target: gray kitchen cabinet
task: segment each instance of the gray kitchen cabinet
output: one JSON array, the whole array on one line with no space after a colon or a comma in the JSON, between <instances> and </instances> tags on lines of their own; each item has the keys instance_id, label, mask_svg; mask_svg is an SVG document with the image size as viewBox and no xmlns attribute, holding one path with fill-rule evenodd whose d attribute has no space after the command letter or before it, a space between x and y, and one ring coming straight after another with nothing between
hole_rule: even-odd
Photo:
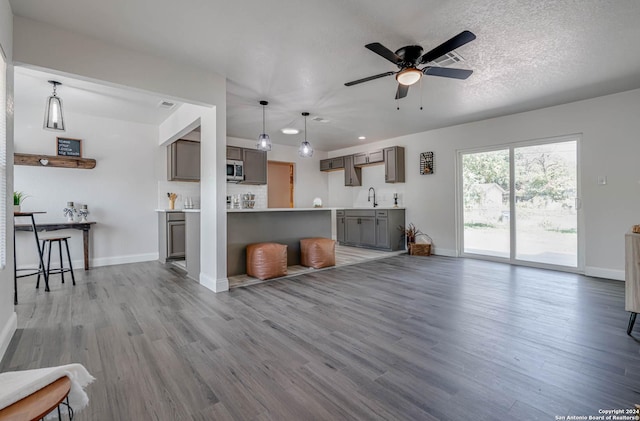
<instances>
[{"instance_id":1,"label":"gray kitchen cabinet","mask_svg":"<svg viewBox=\"0 0 640 421\"><path fill-rule=\"evenodd\" d=\"M233 160L242 161L243 158L242 153L242 148L240 147L228 146L226 148L226 159L229 160Z\"/></svg>"},{"instance_id":2,"label":"gray kitchen cabinet","mask_svg":"<svg viewBox=\"0 0 640 421\"><path fill-rule=\"evenodd\" d=\"M184 259L186 254L185 227L185 216L183 212L159 212L159 223L158 227L159 239L159 260L163 263L173 260L180 260Z\"/></svg>"},{"instance_id":3,"label":"gray kitchen cabinet","mask_svg":"<svg viewBox=\"0 0 640 421\"><path fill-rule=\"evenodd\" d=\"M379 211L376 213L375 224L376 224L375 229L376 236L375 243L376 247L384 249L388 249L391 248L390 242L389 223L387 215L387 211Z\"/></svg>"},{"instance_id":4,"label":"gray kitchen cabinet","mask_svg":"<svg viewBox=\"0 0 640 421\"><path fill-rule=\"evenodd\" d=\"M376 243L375 230L375 211L371 210L345 210L345 243L347 244L368 247L375 247Z\"/></svg>"},{"instance_id":5,"label":"gray kitchen cabinet","mask_svg":"<svg viewBox=\"0 0 640 421\"><path fill-rule=\"evenodd\" d=\"M405 182L405 154L404 147L395 146L395 147L384 148L385 176L385 183L394 183Z\"/></svg>"},{"instance_id":6,"label":"gray kitchen cabinet","mask_svg":"<svg viewBox=\"0 0 640 421\"><path fill-rule=\"evenodd\" d=\"M185 243L186 253L185 258L186 262L187 276L195 281L199 281L200 271L200 212L185 212Z\"/></svg>"},{"instance_id":7,"label":"gray kitchen cabinet","mask_svg":"<svg viewBox=\"0 0 640 421\"><path fill-rule=\"evenodd\" d=\"M357 166L361 166L371 164L380 163L384 161L384 155L383 150L375 150L377 151L359 153L353 155L354 165Z\"/></svg>"},{"instance_id":8,"label":"gray kitchen cabinet","mask_svg":"<svg viewBox=\"0 0 640 421\"><path fill-rule=\"evenodd\" d=\"M361 175L361 168L354 166L353 160L354 156L345 156L344 159L345 182L345 186L362 186Z\"/></svg>"},{"instance_id":9,"label":"gray kitchen cabinet","mask_svg":"<svg viewBox=\"0 0 640 421\"><path fill-rule=\"evenodd\" d=\"M336 213L336 217L337 219L336 224L337 236L337 240L340 244L345 242L345 214L344 210L337 210Z\"/></svg>"},{"instance_id":10,"label":"gray kitchen cabinet","mask_svg":"<svg viewBox=\"0 0 640 421\"><path fill-rule=\"evenodd\" d=\"M254 149L250 149L242 148L242 155L243 167L245 178L241 183L242 184L262 185L267 184L267 152Z\"/></svg>"},{"instance_id":11,"label":"gray kitchen cabinet","mask_svg":"<svg viewBox=\"0 0 640 421\"><path fill-rule=\"evenodd\" d=\"M405 226L405 209L346 209L336 211L336 222L338 234L337 238L339 243L352 246L371 248L390 251L401 250L405 248L401 231L396 228L399 226Z\"/></svg>"},{"instance_id":12,"label":"gray kitchen cabinet","mask_svg":"<svg viewBox=\"0 0 640 421\"><path fill-rule=\"evenodd\" d=\"M333 158L325 159L320 161L320 171L332 171L345 168L344 167L344 157L335 157L337 158Z\"/></svg>"},{"instance_id":13,"label":"gray kitchen cabinet","mask_svg":"<svg viewBox=\"0 0 640 421\"><path fill-rule=\"evenodd\" d=\"M200 181L200 142L185 140L178 140L167 147L168 165L168 181Z\"/></svg>"}]
</instances>

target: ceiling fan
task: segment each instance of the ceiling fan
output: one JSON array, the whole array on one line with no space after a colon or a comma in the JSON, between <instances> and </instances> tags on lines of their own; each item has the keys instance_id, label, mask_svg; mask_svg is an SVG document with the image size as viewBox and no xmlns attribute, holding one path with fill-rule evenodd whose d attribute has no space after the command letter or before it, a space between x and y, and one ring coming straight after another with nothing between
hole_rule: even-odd
<instances>
[{"instance_id":1,"label":"ceiling fan","mask_svg":"<svg viewBox=\"0 0 640 421\"><path fill-rule=\"evenodd\" d=\"M347 87L395 74L398 86L395 99L400 99L406 97L410 85L419 81L423 74L428 75L460 79L466 79L472 74L472 70L427 66L419 69L418 66L428 63L474 40L476 36L471 32L466 30L426 53L422 55L423 47L416 45L412 45L403 47L393 52L378 42L365 45L365 47L398 66L399 71L391 71L345 83Z\"/></svg>"}]
</instances>

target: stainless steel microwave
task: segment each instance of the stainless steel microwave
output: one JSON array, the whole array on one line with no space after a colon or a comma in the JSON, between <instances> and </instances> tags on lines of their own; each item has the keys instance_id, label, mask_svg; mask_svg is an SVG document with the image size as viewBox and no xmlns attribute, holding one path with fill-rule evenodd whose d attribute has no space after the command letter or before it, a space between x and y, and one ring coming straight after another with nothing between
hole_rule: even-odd
<instances>
[{"instance_id":1,"label":"stainless steel microwave","mask_svg":"<svg viewBox=\"0 0 640 421\"><path fill-rule=\"evenodd\" d=\"M232 160L227 160L226 168L227 170L227 182L240 182L244 180L243 163L242 161Z\"/></svg>"}]
</instances>

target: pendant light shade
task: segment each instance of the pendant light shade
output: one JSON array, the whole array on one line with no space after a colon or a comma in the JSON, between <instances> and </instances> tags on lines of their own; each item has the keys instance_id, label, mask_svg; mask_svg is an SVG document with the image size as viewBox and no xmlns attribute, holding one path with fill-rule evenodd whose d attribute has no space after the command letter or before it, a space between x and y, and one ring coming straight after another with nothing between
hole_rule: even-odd
<instances>
[{"instance_id":1,"label":"pendant light shade","mask_svg":"<svg viewBox=\"0 0 640 421\"><path fill-rule=\"evenodd\" d=\"M56 87L62 83L50 80L51 81L47 81L53 85L53 95L47 98L46 105L44 123L43 127L46 129L58 131L65 131L64 119L63 117L62 100L56 95Z\"/></svg>"},{"instance_id":2,"label":"pendant light shade","mask_svg":"<svg viewBox=\"0 0 640 421\"><path fill-rule=\"evenodd\" d=\"M306 120L308 115L309 117L309 112L303 112L302 115L304 116L305 124L304 140L301 144L299 150L299 156L303 157L304 158L309 158L313 156L313 149L311 145L307 140L307 133Z\"/></svg>"},{"instance_id":3,"label":"pendant light shade","mask_svg":"<svg viewBox=\"0 0 640 421\"><path fill-rule=\"evenodd\" d=\"M263 129L262 133L258 137L257 149L264 151L270 151L272 148L272 144L269 136L266 132L265 127L265 107L269 103L263 100L259 102L262 106L263 114Z\"/></svg>"}]
</instances>

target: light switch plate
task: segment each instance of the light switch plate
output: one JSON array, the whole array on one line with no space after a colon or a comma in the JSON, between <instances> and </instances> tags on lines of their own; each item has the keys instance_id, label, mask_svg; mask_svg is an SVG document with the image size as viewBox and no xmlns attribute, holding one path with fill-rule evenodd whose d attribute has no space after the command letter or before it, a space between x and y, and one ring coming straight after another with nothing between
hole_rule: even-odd
<instances>
[{"instance_id":1,"label":"light switch plate","mask_svg":"<svg viewBox=\"0 0 640 421\"><path fill-rule=\"evenodd\" d=\"M597 179L597 184L600 185L606 185L607 183L607 177L605 176L598 176Z\"/></svg>"}]
</instances>

